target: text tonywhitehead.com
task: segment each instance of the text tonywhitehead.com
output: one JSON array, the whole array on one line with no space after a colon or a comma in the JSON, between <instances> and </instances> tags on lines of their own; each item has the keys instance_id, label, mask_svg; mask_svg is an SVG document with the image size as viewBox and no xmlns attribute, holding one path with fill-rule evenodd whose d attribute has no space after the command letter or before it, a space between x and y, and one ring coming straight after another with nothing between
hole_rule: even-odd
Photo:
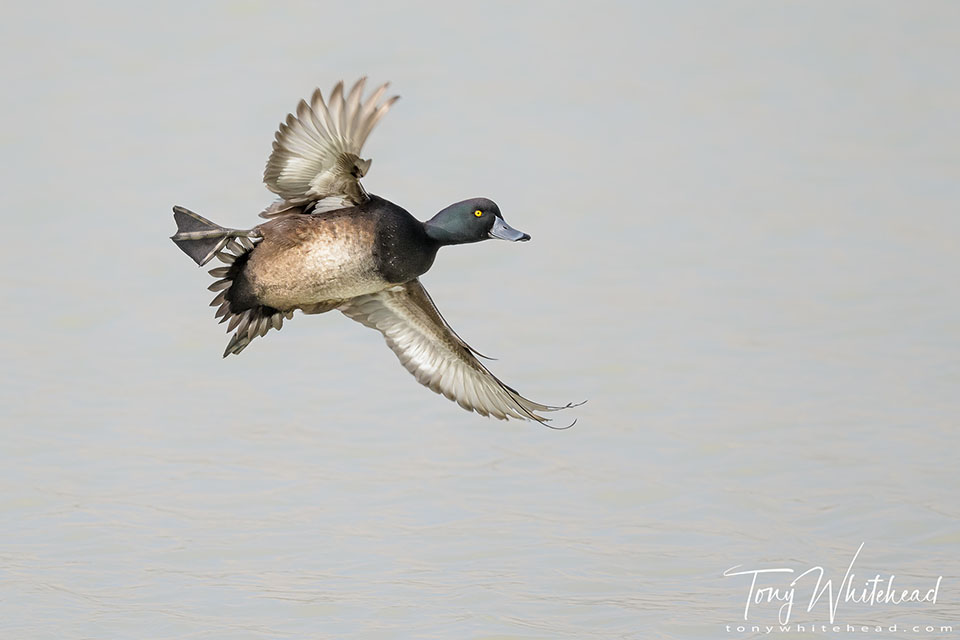
<instances>
[{"instance_id":1,"label":"text tonywhitehead.com","mask_svg":"<svg viewBox=\"0 0 960 640\"><path fill-rule=\"evenodd\" d=\"M727 633L761 633L765 634L782 633L872 633L877 634L884 633L945 634L952 633L954 627L950 625L899 625L895 624L886 626L880 625L853 625L849 624L841 625L816 624L776 625L740 625L726 624L725 628Z\"/></svg>"}]
</instances>

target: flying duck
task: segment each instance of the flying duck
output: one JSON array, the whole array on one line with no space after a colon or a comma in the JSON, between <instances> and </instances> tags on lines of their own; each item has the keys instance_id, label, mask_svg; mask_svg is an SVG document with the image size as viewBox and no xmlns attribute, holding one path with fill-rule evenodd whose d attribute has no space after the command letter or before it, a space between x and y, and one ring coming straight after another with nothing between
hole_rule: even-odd
<instances>
[{"instance_id":1,"label":"flying duck","mask_svg":"<svg viewBox=\"0 0 960 640\"><path fill-rule=\"evenodd\" d=\"M335 86L326 103L319 88L280 124L264 174L264 184L280 198L259 215L267 221L248 230L226 229L179 205L173 208L177 231L170 239L201 267L214 258L225 264L208 272L217 280L208 288L217 294L211 304L232 335L223 355L239 354L257 337L278 329L298 309L307 315L337 310L357 322L381 332L405 368L424 386L484 416L533 420L548 426L549 419L539 414L577 405L552 406L531 401L493 375L476 356L484 357L462 340L444 319L418 278L430 269L440 247L496 238L511 241L528 241L530 236L507 225L497 204L487 198L473 198L449 205L426 222L420 222L404 209L364 190L360 182L372 163L360 155L367 137L400 96L382 100L389 84L382 85L363 99L365 79L359 80L347 94L341 81Z\"/></svg>"}]
</instances>

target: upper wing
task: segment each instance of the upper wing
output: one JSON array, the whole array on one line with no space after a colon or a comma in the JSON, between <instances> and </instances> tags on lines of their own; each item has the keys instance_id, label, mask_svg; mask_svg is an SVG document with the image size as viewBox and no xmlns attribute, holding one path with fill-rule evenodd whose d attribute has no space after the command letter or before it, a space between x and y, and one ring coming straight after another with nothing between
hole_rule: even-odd
<instances>
[{"instance_id":1,"label":"upper wing","mask_svg":"<svg viewBox=\"0 0 960 640\"><path fill-rule=\"evenodd\" d=\"M514 418L535 420L544 424L549 420L535 412L552 411L575 406L555 407L541 404L527 399L495 377L473 354L473 350L455 334L442 317L421 283L416 280L384 291L352 298L339 308L348 317L381 332L406 369L412 373L420 383L456 402L465 409L503 419Z\"/></svg>"},{"instance_id":2,"label":"upper wing","mask_svg":"<svg viewBox=\"0 0 960 640\"><path fill-rule=\"evenodd\" d=\"M295 114L289 114L276 133L272 153L267 162L264 174L264 184L289 204L301 204L329 198L340 199L345 207L363 202L368 198L358 180L368 171L371 161L360 158L362 147L373 128L400 96L394 96L378 104L389 84L384 84L372 93L365 101L361 100L366 78L361 78L344 98L343 82L338 83L331 93L328 106L324 101L320 89L315 90L309 103L301 99Z\"/></svg>"}]
</instances>

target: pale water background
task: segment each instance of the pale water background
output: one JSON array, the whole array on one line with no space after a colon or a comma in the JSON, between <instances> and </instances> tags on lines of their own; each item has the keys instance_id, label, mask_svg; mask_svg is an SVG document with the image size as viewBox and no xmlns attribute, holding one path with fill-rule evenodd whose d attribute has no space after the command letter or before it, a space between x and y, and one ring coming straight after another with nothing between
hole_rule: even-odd
<instances>
[{"instance_id":1,"label":"pale water background","mask_svg":"<svg viewBox=\"0 0 960 640\"><path fill-rule=\"evenodd\" d=\"M900 637L949 637L952 633L903 633L907 623L960 625L960 365L960 7L955 3L496 4L455 8L440 4L205 3L135 8L120 4L17 3L5 8L0 30L3 75L2 428L0 435L0 638L727 638L724 625L741 621L748 580L721 576L729 567L824 567L836 583L862 541L857 582L878 573L925 590L943 575L937 606L840 605L838 623L901 624ZM497 200L509 222L535 238L528 244L487 243L444 250L424 281L452 325L477 348L500 358L493 370L529 396L553 403L589 398L569 432L483 419L419 387L375 333L336 314L298 318L236 358L219 358L227 337L212 318L206 276L171 244L171 204L182 204L228 226L247 227L271 198L259 181L276 125L303 95L363 74L392 85L404 96L370 139L368 188L425 218L452 201L483 194ZM826 606L807 612L795 606L794 622L826 622ZM750 621L772 622L770 605L754 609Z\"/></svg>"}]
</instances>

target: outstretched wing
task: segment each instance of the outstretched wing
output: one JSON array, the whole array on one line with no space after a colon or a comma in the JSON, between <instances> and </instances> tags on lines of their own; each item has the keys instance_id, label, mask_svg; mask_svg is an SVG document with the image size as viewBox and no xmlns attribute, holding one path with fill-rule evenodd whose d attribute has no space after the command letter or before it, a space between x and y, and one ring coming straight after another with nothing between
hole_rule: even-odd
<instances>
[{"instance_id":1,"label":"outstretched wing","mask_svg":"<svg viewBox=\"0 0 960 640\"><path fill-rule=\"evenodd\" d=\"M352 298L339 308L350 318L381 332L406 369L412 373L420 383L454 401L466 409L501 419L514 418L535 420L544 424L549 420L535 412L553 411L574 406L554 407L529 400L494 376L473 354L473 350L456 335L440 314L429 295L417 279L384 291Z\"/></svg>"},{"instance_id":2,"label":"outstretched wing","mask_svg":"<svg viewBox=\"0 0 960 640\"><path fill-rule=\"evenodd\" d=\"M360 157L363 145L372 130L399 97L395 96L379 103L389 84L380 85L365 101L361 100L366 78L361 78L345 97L342 81L335 86L327 104L318 88L308 102L301 100L295 114L289 114L276 133L272 153L267 162L264 174L264 182L269 190L277 194L288 204L295 205L328 199L341 206L360 204L368 198L358 180L368 171L371 161Z\"/></svg>"}]
</instances>

